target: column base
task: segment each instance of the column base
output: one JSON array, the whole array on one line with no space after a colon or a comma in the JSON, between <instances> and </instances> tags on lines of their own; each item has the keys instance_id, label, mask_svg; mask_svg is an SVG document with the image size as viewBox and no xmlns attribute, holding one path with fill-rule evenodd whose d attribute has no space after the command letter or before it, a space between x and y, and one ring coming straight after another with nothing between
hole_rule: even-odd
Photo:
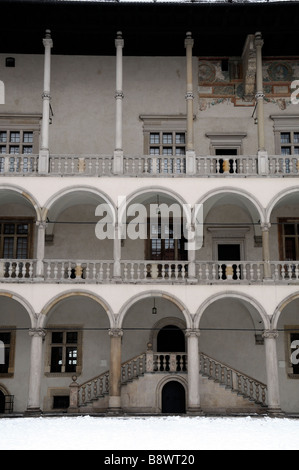
<instances>
[{"instance_id":1,"label":"column base","mask_svg":"<svg viewBox=\"0 0 299 470\"><path fill-rule=\"evenodd\" d=\"M189 416L204 416L204 414L203 410L199 407L190 407L186 410L186 414Z\"/></svg>"},{"instance_id":2,"label":"column base","mask_svg":"<svg viewBox=\"0 0 299 470\"><path fill-rule=\"evenodd\" d=\"M24 415L26 417L40 417L43 413L43 411L39 408L27 408L29 409L25 410Z\"/></svg>"},{"instance_id":3,"label":"column base","mask_svg":"<svg viewBox=\"0 0 299 470\"><path fill-rule=\"evenodd\" d=\"M285 413L279 408L269 408L268 406L267 413L269 417L271 417L275 418L276 417L285 417Z\"/></svg>"}]
</instances>

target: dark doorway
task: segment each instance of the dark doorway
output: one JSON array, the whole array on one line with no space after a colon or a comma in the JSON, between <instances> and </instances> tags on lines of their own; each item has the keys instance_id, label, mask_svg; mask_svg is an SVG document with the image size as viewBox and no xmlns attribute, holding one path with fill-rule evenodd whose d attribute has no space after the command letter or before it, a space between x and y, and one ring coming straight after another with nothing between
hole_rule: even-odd
<instances>
[{"instance_id":1,"label":"dark doorway","mask_svg":"<svg viewBox=\"0 0 299 470\"><path fill-rule=\"evenodd\" d=\"M178 327L174 325L167 325L160 330L157 337L157 352L185 352L185 336L182 330Z\"/></svg>"},{"instance_id":2,"label":"dark doorway","mask_svg":"<svg viewBox=\"0 0 299 470\"><path fill-rule=\"evenodd\" d=\"M239 244L218 244L218 260L221 261L240 261L241 259L241 245ZM233 279L235 280L239 278L241 274L240 269L241 269L240 265L236 264L233 264ZM226 265L222 263L221 267L222 273L222 279L226 279Z\"/></svg>"},{"instance_id":3,"label":"dark doorway","mask_svg":"<svg viewBox=\"0 0 299 470\"><path fill-rule=\"evenodd\" d=\"M176 381L168 381L164 386L162 390L162 413L186 413L186 405L185 390L182 384Z\"/></svg>"},{"instance_id":4,"label":"dark doorway","mask_svg":"<svg viewBox=\"0 0 299 470\"><path fill-rule=\"evenodd\" d=\"M237 155L237 149L229 148L219 148L215 149L215 155L218 156L232 156ZM230 159L229 162L229 173L239 172L237 170L237 168L234 172L233 163L233 159ZM224 172L223 165L223 159L220 159L219 162L220 166L219 173L223 173Z\"/></svg>"},{"instance_id":5,"label":"dark doorway","mask_svg":"<svg viewBox=\"0 0 299 470\"><path fill-rule=\"evenodd\" d=\"M0 393L0 414L4 414L5 412L5 396L3 392L1 390Z\"/></svg>"}]
</instances>

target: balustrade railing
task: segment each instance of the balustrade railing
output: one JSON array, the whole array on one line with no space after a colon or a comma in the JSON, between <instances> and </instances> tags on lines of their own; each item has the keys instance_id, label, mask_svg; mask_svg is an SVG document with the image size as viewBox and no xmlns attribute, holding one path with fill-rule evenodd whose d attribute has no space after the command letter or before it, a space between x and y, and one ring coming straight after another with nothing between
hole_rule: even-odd
<instances>
[{"instance_id":1,"label":"balustrade railing","mask_svg":"<svg viewBox=\"0 0 299 470\"><path fill-rule=\"evenodd\" d=\"M114 265L113 260L92 261L88 260L71 260L67 259L51 260L46 259L42 261L44 265L43 276L39 273L38 278L42 278L48 282L57 282L108 283L113 281ZM233 282L240 283L262 283L264 278L264 261L196 261L196 267L195 278L199 283L206 284ZM126 261L121 260L121 279L123 283L181 283L187 281L189 263L185 261L148 261L144 260ZM25 282L37 278L37 261L25 259L1 259L0 264L0 280L15 282L21 280ZM270 279L274 282L283 284L299 282L299 261L270 261L271 273Z\"/></svg>"},{"instance_id":2,"label":"balustrade railing","mask_svg":"<svg viewBox=\"0 0 299 470\"><path fill-rule=\"evenodd\" d=\"M146 372L187 372L187 353L177 352L159 352L147 351L146 356Z\"/></svg>"},{"instance_id":3,"label":"balustrade railing","mask_svg":"<svg viewBox=\"0 0 299 470\"><path fill-rule=\"evenodd\" d=\"M0 280L18 281L22 280L27 281L32 280L35 276L36 272L35 267L36 269L36 261L32 260L12 259L8 260L2 259L4 260L0 260Z\"/></svg>"},{"instance_id":4,"label":"balustrade railing","mask_svg":"<svg viewBox=\"0 0 299 470\"><path fill-rule=\"evenodd\" d=\"M196 157L196 174L199 176L205 176L209 175L214 176L223 176L227 175L231 176L234 175L238 176L257 175L258 173L258 160L256 155L249 155L243 156L200 156Z\"/></svg>"},{"instance_id":5,"label":"balustrade railing","mask_svg":"<svg viewBox=\"0 0 299 470\"><path fill-rule=\"evenodd\" d=\"M112 169L113 157L110 155L50 155L49 173L53 175L75 176L104 176L112 174Z\"/></svg>"},{"instance_id":6,"label":"balustrade railing","mask_svg":"<svg viewBox=\"0 0 299 470\"><path fill-rule=\"evenodd\" d=\"M58 176L113 176L113 155L81 154L50 154L49 163L49 175ZM170 177L188 176L186 168L186 155L124 155L123 166L123 176L153 176ZM258 176L258 157L254 155L219 155L215 156L207 155L200 155L195 157L195 176ZM39 154L0 154L0 175L38 175ZM268 160L268 174L279 176L299 176L299 155L269 155Z\"/></svg>"},{"instance_id":7,"label":"balustrade railing","mask_svg":"<svg viewBox=\"0 0 299 470\"><path fill-rule=\"evenodd\" d=\"M77 406L86 406L99 398L109 394L109 371L102 374L89 380L78 386L77 391L77 401L78 399Z\"/></svg>"},{"instance_id":8,"label":"balustrade railing","mask_svg":"<svg viewBox=\"0 0 299 470\"><path fill-rule=\"evenodd\" d=\"M39 156L31 154L0 154L0 174L15 175L21 175L23 176L28 174L32 175L38 173L38 160Z\"/></svg>"},{"instance_id":9,"label":"balustrade railing","mask_svg":"<svg viewBox=\"0 0 299 470\"><path fill-rule=\"evenodd\" d=\"M121 367L121 384L125 384L132 381L136 378L143 376L146 371L146 354L144 353L130 360L123 363Z\"/></svg>"},{"instance_id":10,"label":"balustrade railing","mask_svg":"<svg viewBox=\"0 0 299 470\"><path fill-rule=\"evenodd\" d=\"M102 282L111 280L113 273L113 261L95 261L77 260L73 261L69 260L44 260L44 274L45 280L52 280L64 282L69 281Z\"/></svg>"},{"instance_id":11,"label":"balustrade railing","mask_svg":"<svg viewBox=\"0 0 299 470\"><path fill-rule=\"evenodd\" d=\"M262 406L266 406L266 399L267 385L241 372L234 369L229 366L214 359L200 352L200 371L203 376L213 380L226 388L231 390L241 396Z\"/></svg>"},{"instance_id":12,"label":"balustrade railing","mask_svg":"<svg viewBox=\"0 0 299 470\"><path fill-rule=\"evenodd\" d=\"M188 262L184 261L154 261L137 260L135 261L121 261L122 271L122 279L125 281L158 281L180 281L185 280L188 276Z\"/></svg>"},{"instance_id":13,"label":"balustrade railing","mask_svg":"<svg viewBox=\"0 0 299 470\"><path fill-rule=\"evenodd\" d=\"M223 282L228 281L249 282L253 281L258 282L263 280L263 269L264 263L260 261L239 261L235 262L229 261L196 261L197 272L196 276L199 281L210 282Z\"/></svg>"},{"instance_id":14,"label":"balustrade railing","mask_svg":"<svg viewBox=\"0 0 299 470\"><path fill-rule=\"evenodd\" d=\"M270 175L288 175L293 176L291 175L297 176L299 173L299 156L294 155L286 156L274 155L276 156L269 156L269 171Z\"/></svg>"}]
</instances>

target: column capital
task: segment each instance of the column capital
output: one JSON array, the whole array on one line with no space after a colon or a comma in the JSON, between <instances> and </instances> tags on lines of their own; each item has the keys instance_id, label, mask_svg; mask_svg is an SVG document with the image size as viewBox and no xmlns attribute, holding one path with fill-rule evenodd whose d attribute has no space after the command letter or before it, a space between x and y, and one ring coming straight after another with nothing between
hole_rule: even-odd
<instances>
[{"instance_id":1,"label":"column capital","mask_svg":"<svg viewBox=\"0 0 299 470\"><path fill-rule=\"evenodd\" d=\"M41 328L30 328L29 331L29 336L34 337L40 337L44 338L45 337L47 333L45 329Z\"/></svg>"},{"instance_id":2,"label":"column capital","mask_svg":"<svg viewBox=\"0 0 299 470\"><path fill-rule=\"evenodd\" d=\"M40 229L46 229L48 225L49 224L45 221L36 221L36 226Z\"/></svg>"},{"instance_id":3,"label":"column capital","mask_svg":"<svg viewBox=\"0 0 299 470\"><path fill-rule=\"evenodd\" d=\"M119 328L111 328L113 329L109 329L109 336L114 337L122 337L123 335L123 330Z\"/></svg>"},{"instance_id":4,"label":"column capital","mask_svg":"<svg viewBox=\"0 0 299 470\"><path fill-rule=\"evenodd\" d=\"M256 32L255 35L255 46L258 47L262 47L264 43L264 41L263 41L261 32Z\"/></svg>"},{"instance_id":5,"label":"column capital","mask_svg":"<svg viewBox=\"0 0 299 470\"><path fill-rule=\"evenodd\" d=\"M277 339L279 335L278 331L276 330L264 330L264 331L262 335L263 338L268 339Z\"/></svg>"},{"instance_id":6,"label":"column capital","mask_svg":"<svg viewBox=\"0 0 299 470\"><path fill-rule=\"evenodd\" d=\"M46 30L45 34L45 38L43 40L43 44L45 47L49 47L52 48L53 46L53 42L51 36L51 32L50 30Z\"/></svg>"},{"instance_id":7,"label":"column capital","mask_svg":"<svg viewBox=\"0 0 299 470\"><path fill-rule=\"evenodd\" d=\"M263 222L262 224L261 222L261 228L262 232L266 232L269 231L270 227L271 229L271 223L267 222Z\"/></svg>"},{"instance_id":8,"label":"column capital","mask_svg":"<svg viewBox=\"0 0 299 470\"><path fill-rule=\"evenodd\" d=\"M194 40L192 38L192 34L191 32L187 32L186 35L185 43L185 47L191 46L192 48L194 44Z\"/></svg>"},{"instance_id":9,"label":"column capital","mask_svg":"<svg viewBox=\"0 0 299 470\"><path fill-rule=\"evenodd\" d=\"M199 338L201 333L199 329L186 329L185 331L185 335L187 338L190 337L195 337Z\"/></svg>"},{"instance_id":10,"label":"column capital","mask_svg":"<svg viewBox=\"0 0 299 470\"><path fill-rule=\"evenodd\" d=\"M117 36L115 40L115 46L116 48L120 47L123 48L124 46L124 41L122 37L122 33L123 32L119 31L117 32Z\"/></svg>"}]
</instances>

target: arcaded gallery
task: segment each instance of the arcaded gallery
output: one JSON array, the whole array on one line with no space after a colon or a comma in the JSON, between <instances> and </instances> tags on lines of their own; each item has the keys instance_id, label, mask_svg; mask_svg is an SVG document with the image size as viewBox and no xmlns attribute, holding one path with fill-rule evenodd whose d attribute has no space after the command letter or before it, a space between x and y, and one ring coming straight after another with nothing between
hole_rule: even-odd
<instances>
[{"instance_id":1,"label":"arcaded gallery","mask_svg":"<svg viewBox=\"0 0 299 470\"><path fill-rule=\"evenodd\" d=\"M80 414L107 415L185 414L190 415L299 415L299 91L299 3L178 2L62 1L50 0L36 1L2 0L0 9L4 12L0 35L0 415Z\"/></svg>"}]
</instances>

